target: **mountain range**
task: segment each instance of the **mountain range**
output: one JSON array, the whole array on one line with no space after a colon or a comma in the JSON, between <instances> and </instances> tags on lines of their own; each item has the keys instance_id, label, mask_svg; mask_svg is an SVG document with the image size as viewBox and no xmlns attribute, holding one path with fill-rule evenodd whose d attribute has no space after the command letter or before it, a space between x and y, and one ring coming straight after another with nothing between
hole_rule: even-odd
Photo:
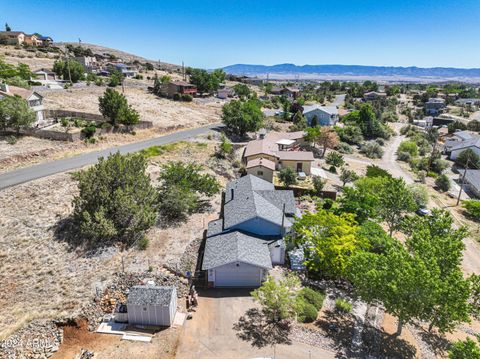
<instances>
[{"instance_id":1,"label":"mountain range","mask_svg":"<svg viewBox=\"0 0 480 359\"><path fill-rule=\"evenodd\" d=\"M346 65L298 65L286 63L269 66L264 65L238 64L227 66L223 68L226 73L234 75L241 75L263 77L268 76L273 79L277 77L282 78L293 78L297 77L308 78L308 77L317 78L324 76L357 77L380 77L421 78L452 79L466 78L468 79L475 78L480 79L480 68L473 68L469 69L465 68L435 67L430 68L410 67L378 66Z\"/></svg>"}]
</instances>

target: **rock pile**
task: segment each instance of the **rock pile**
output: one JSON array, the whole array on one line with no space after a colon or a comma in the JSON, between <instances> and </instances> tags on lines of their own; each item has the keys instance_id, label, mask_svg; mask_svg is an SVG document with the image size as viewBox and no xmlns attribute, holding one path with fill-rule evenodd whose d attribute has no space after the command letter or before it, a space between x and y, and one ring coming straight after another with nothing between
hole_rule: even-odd
<instances>
[{"instance_id":1,"label":"rock pile","mask_svg":"<svg viewBox=\"0 0 480 359\"><path fill-rule=\"evenodd\" d=\"M40 359L49 358L58 350L63 337L63 331L55 325L52 321L40 320L36 320L31 322L26 326L5 340L0 341L0 358L27 358Z\"/></svg>"}]
</instances>

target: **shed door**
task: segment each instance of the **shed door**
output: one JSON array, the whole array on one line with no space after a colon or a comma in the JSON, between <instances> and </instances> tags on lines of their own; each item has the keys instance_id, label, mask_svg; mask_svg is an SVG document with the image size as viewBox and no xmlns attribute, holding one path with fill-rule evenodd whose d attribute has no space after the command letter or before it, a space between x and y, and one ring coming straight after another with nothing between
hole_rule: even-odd
<instances>
[{"instance_id":1,"label":"shed door","mask_svg":"<svg viewBox=\"0 0 480 359\"><path fill-rule=\"evenodd\" d=\"M220 267L215 270L215 287L257 287L261 285L261 279L262 269L254 266L242 263L239 263L238 266L235 264L227 265Z\"/></svg>"}]
</instances>

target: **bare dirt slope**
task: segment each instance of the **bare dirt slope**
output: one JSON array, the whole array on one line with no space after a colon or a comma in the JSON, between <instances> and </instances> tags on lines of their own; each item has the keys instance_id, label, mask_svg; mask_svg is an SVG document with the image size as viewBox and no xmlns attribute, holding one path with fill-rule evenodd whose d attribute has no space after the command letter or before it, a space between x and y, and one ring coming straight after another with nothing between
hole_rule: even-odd
<instances>
[{"instance_id":1,"label":"bare dirt slope","mask_svg":"<svg viewBox=\"0 0 480 359\"><path fill-rule=\"evenodd\" d=\"M0 57L3 57L7 63L15 65L22 63L29 65L30 69L33 71L43 68L52 69L55 59L58 58L58 54L52 53L45 53L38 51L27 51L24 49L15 49L15 47L11 46L0 45Z\"/></svg>"},{"instance_id":2,"label":"bare dirt slope","mask_svg":"<svg viewBox=\"0 0 480 359\"><path fill-rule=\"evenodd\" d=\"M220 205L220 196L216 196L211 202L211 207L209 211L192 215L188 221L177 226L164 228L154 227L147 234L150 244L147 250L143 251L133 248L123 253L112 247L100 252L88 253L78 247L71 247L55 234L59 224L72 213L72 200L77 193L77 185L69 174L65 173L38 180L1 191L0 198L0 338L5 338L35 318L55 318L74 315L82 306L90 300L96 290L108 282L112 274L121 270L121 259L123 255L125 271L135 273L142 273L150 268L154 274L164 265L178 261L189 243L200 236L209 220L217 218ZM152 159L148 171L153 179L157 178L159 171L158 161L175 160L189 160L215 168L219 167L210 163L215 144L184 143L171 148L165 156ZM227 179L220 176L222 186ZM207 172L214 174L212 170L206 167Z\"/></svg>"}]
</instances>

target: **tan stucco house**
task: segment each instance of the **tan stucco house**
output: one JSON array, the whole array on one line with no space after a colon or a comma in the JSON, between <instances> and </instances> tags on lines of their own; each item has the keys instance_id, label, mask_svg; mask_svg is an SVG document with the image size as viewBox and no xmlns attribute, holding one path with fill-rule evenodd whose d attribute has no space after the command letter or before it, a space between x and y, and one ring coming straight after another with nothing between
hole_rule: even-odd
<instances>
[{"instance_id":1,"label":"tan stucco house","mask_svg":"<svg viewBox=\"0 0 480 359\"><path fill-rule=\"evenodd\" d=\"M247 173L254 175L268 181L273 182L274 172L287 167L291 168L298 173L302 172L309 176L312 172L311 170L314 159L313 153L309 151L302 151L300 146L305 143L303 131L289 133L285 132L272 132L267 134L261 139L250 141L246 147L243 156L243 160L246 166Z\"/></svg>"}]
</instances>

